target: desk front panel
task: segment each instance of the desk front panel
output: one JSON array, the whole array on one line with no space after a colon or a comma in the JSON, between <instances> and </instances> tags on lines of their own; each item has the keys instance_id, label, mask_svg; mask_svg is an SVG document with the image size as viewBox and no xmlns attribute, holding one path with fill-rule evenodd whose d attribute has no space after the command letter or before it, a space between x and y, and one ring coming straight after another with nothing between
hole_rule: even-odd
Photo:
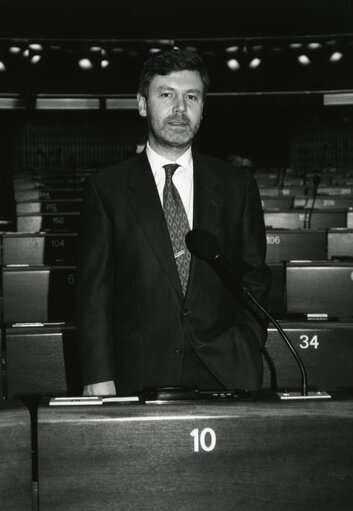
<instances>
[{"instance_id":1,"label":"desk front panel","mask_svg":"<svg viewBox=\"0 0 353 511\"><path fill-rule=\"evenodd\" d=\"M353 489L351 476L353 444L352 432L353 420L353 401L290 404L281 402L255 402L206 404L98 406L65 408L41 406L39 410L38 432L39 454L40 511L49 510L165 510L185 511L256 510L350 510L353 499Z\"/></svg>"}]
</instances>

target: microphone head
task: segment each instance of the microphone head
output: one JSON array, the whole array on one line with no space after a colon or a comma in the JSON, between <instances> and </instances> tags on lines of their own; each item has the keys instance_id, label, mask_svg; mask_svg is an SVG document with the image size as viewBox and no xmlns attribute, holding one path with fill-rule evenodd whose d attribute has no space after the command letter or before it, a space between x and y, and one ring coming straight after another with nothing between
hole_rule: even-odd
<instances>
[{"instance_id":1,"label":"microphone head","mask_svg":"<svg viewBox=\"0 0 353 511\"><path fill-rule=\"evenodd\" d=\"M186 244L190 252L194 255L201 259L208 261L214 260L221 255L221 251L219 242L216 236L206 229L197 228L188 232L185 238Z\"/></svg>"}]
</instances>

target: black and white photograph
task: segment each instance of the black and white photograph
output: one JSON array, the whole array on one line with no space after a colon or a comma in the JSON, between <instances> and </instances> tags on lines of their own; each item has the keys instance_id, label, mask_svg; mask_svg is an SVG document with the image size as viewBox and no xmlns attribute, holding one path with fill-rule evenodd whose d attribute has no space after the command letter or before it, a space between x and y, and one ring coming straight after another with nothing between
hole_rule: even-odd
<instances>
[{"instance_id":1,"label":"black and white photograph","mask_svg":"<svg viewBox=\"0 0 353 511\"><path fill-rule=\"evenodd\" d=\"M353 2L349 0L0 0L0 510L12 511L352 511L353 503Z\"/></svg>"}]
</instances>

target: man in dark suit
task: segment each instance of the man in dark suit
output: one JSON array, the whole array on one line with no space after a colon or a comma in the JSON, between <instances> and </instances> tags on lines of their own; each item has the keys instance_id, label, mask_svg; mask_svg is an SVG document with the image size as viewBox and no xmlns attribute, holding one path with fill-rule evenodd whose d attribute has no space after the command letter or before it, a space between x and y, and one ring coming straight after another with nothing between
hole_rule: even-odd
<instances>
[{"instance_id":1,"label":"man in dark suit","mask_svg":"<svg viewBox=\"0 0 353 511\"><path fill-rule=\"evenodd\" d=\"M204 228L215 234L220 241L223 254L259 301L265 303L270 284L269 270L265 264L265 232L261 204L257 186L253 176L222 161L199 154L190 147L201 122L205 95L208 85L208 75L200 58L193 52L174 49L154 55L145 63L140 80L138 99L139 114L148 120L148 144L143 153L94 176L88 181L81 219L77 288L77 323L80 346L82 374L86 395L107 395L140 391L145 387L180 385L203 389L259 388L262 383L262 348L266 338L266 325L249 309L237 300L206 262L190 256L184 241L185 232L193 228Z\"/></svg>"}]
</instances>

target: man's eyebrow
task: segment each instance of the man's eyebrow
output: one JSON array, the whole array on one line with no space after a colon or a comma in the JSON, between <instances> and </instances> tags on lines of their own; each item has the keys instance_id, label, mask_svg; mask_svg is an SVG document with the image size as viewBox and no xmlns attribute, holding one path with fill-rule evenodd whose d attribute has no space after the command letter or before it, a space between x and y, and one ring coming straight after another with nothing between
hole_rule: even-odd
<instances>
[{"instance_id":1,"label":"man's eyebrow","mask_svg":"<svg viewBox=\"0 0 353 511\"><path fill-rule=\"evenodd\" d=\"M161 85L157 87L157 91L168 90L173 91L177 89L169 85ZM202 95L202 91L201 90L196 88L197 89L189 89L184 92L186 93L193 93Z\"/></svg>"}]
</instances>

